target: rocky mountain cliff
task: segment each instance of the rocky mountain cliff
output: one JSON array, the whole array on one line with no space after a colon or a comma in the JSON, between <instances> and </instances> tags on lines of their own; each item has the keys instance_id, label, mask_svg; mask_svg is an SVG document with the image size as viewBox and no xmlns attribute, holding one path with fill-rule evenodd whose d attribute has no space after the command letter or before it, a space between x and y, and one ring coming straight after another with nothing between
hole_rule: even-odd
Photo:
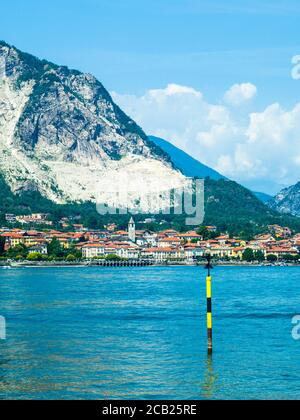
<instances>
[{"instance_id":1,"label":"rocky mountain cliff","mask_svg":"<svg viewBox=\"0 0 300 420\"><path fill-rule=\"evenodd\" d=\"M281 191L269 204L271 208L278 211L283 214L291 214L300 217L300 182L295 185L287 188Z\"/></svg>"},{"instance_id":2,"label":"rocky mountain cliff","mask_svg":"<svg viewBox=\"0 0 300 420\"><path fill-rule=\"evenodd\" d=\"M14 193L30 189L38 191L45 197L57 203L65 203L71 201L88 201L109 202L107 193L113 191L117 183L124 183L129 179L131 191L144 192L159 190L163 191L178 187L185 182L185 177L174 168L167 154L148 138L139 126L118 107L102 84L91 75L59 66L20 51L4 42L0 42L0 60L3 66L0 81L0 172ZM133 192L132 201L136 200Z\"/></svg>"},{"instance_id":3,"label":"rocky mountain cliff","mask_svg":"<svg viewBox=\"0 0 300 420\"><path fill-rule=\"evenodd\" d=\"M80 216L87 226L98 226L98 215L93 202L106 203L120 207L138 208L149 212L167 207L162 192L188 184L186 176L207 175L205 194L206 215L204 223L217 225L221 231L240 232L245 236L264 230L266 225L275 223L287 225L299 231L300 227L299 219L281 215L265 206L248 190L233 182L222 178L219 174L207 172L208 168L181 155L172 161L173 151L162 149L162 143L157 144L147 137L143 130L116 105L102 84L92 76L38 59L0 41L0 222L4 213L41 211L51 213L54 220L59 220L63 215ZM181 223L185 216L179 216L173 223ZM153 192L158 201L153 202Z\"/></svg>"}]
</instances>

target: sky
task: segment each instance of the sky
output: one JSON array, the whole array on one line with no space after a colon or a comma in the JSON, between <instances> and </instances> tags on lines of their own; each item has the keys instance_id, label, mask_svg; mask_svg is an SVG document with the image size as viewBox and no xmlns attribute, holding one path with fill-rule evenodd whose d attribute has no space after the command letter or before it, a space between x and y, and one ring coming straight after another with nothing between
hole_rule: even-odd
<instances>
[{"instance_id":1,"label":"sky","mask_svg":"<svg viewBox=\"0 0 300 420\"><path fill-rule=\"evenodd\" d=\"M296 67L300 61L299 0L141 0L55 0L42 2L37 0L15 0L1 3L0 26L0 38L20 49L51 61L94 74L112 94L116 102L150 134L161 136L227 176L251 188L274 194L283 187L300 181L300 68Z\"/></svg>"}]
</instances>

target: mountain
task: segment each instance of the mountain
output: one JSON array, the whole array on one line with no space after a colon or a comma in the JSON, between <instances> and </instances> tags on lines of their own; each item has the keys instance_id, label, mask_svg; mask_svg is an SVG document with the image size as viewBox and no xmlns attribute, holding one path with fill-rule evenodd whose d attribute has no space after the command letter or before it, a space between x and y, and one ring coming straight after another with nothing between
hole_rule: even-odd
<instances>
[{"instance_id":1,"label":"mountain","mask_svg":"<svg viewBox=\"0 0 300 420\"><path fill-rule=\"evenodd\" d=\"M300 219L289 215L280 214L275 210L268 207L257 198L252 192L233 181L227 180L220 180L218 181L207 179L205 188L206 200L206 210L205 223L208 225L217 225L220 231L227 231L234 235L239 235L245 238L249 238L261 232L267 232L269 225L277 224L283 226L288 226L295 231L300 232Z\"/></svg>"},{"instance_id":2,"label":"mountain","mask_svg":"<svg viewBox=\"0 0 300 420\"><path fill-rule=\"evenodd\" d=\"M151 140L164 151L170 156L172 162L176 167L180 169L183 174L188 177L209 178L212 180L217 181L226 179L226 177L222 175L215 170L205 165L188 154L175 146L170 142L158 137L153 136L149 136L150 141ZM264 193L258 192L252 192L259 200L265 204L271 200L272 196Z\"/></svg>"},{"instance_id":3,"label":"mountain","mask_svg":"<svg viewBox=\"0 0 300 420\"><path fill-rule=\"evenodd\" d=\"M225 177L214 170L203 164L169 142L163 139L153 136L148 136L152 141L169 155L171 159L175 166L181 170L183 174L189 177L193 177L204 178L208 177L214 180L226 179Z\"/></svg>"},{"instance_id":4,"label":"mountain","mask_svg":"<svg viewBox=\"0 0 300 420\"><path fill-rule=\"evenodd\" d=\"M295 185L284 189L278 194L277 194L273 200L271 200L269 204L271 208L278 211L283 214L291 214L295 216L300 217L300 182Z\"/></svg>"},{"instance_id":5,"label":"mountain","mask_svg":"<svg viewBox=\"0 0 300 420\"><path fill-rule=\"evenodd\" d=\"M262 202L266 204L274 198L270 195L265 193L259 192L254 192L255 196Z\"/></svg>"},{"instance_id":6,"label":"mountain","mask_svg":"<svg viewBox=\"0 0 300 420\"><path fill-rule=\"evenodd\" d=\"M50 200L61 204L73 201L94 201L112 204L127 205L127 198L111 197L118 184L125 188L129 188L130 206L134 207L137 193L147 195L148 191L167 190L182 186L185 182L185 177L172 164L168 155L147 137L143 130L116 105L107 91L99 81L90 75L45 61L20 51L4 42L0 42L0 59L4 64L4 76L0 81L0 168L5 181L14 193L30 190L35 190ZM150 205L145 201L144 206Z\"/></svg>"},{"instance_id":7,"label":"mountain","mask_svg":"<svg viewBox=\"0 0 300 420\"><path fill-rule=\"evenodd\" d=\"M205 185L206 223L215 225L232 233L244 232L245 236L264 230L267 224L278 223L290 226L300 231L300 220L287 216L282 216L265 206L249 190L223 177L215 171L203 165L177 149L167 145L160 139L148 138L141 128L116 105L103 85L91 75L57 65L22 52L4 42L0 42L0 210L0 222L4 222L3 213L48 212L56 223L63 216L79 217L90 227L102 225L104 220L96 211L95 202L142 210L149 213L166 208L168 204L162 192L187 185L187 176L206 177ZM163 215L156 219L184 229L185 215ZM126 216L116 215L117 219L126 225ZM158 202L153 201L153 192Z\"/></svg>"}]
</instances>

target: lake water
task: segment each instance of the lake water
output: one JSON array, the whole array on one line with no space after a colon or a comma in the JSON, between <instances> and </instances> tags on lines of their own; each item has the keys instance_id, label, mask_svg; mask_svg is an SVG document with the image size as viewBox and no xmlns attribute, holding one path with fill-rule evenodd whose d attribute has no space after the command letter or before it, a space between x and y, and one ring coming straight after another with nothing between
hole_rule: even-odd
<instances>
[{"instance_id":1,"label":"lake water","mask_svg":"<svg viewBox=\"0 0 300 420\"><path fill-rule=\"evenodd\" d=\"M30 268L6 270L0 269L0 314L7 319L7 339L0 341L0 399L300 399L300 342L292 339L292 318L300 312L300 268L220 267L213 271L214 315L214 355L212 361L206 357L206 321L205 270L195 267L151 268Z\"/></svg>"}]
</instances>

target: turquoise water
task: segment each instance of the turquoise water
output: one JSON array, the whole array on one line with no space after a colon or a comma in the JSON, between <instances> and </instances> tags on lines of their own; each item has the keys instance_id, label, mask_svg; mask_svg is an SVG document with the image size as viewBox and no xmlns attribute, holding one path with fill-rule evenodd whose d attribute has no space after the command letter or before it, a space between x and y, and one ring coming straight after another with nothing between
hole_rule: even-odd
<instances>
[{"instance_id":1,"label":"turquoise water","mask_svg":"<svg viewBox=\"0 0 300 420\"><path fill-rule=\"evenodd\" d=\"M48 268L0 270L0 314L7 318L7 341L0 341L0 398L5 399L244 399L300 399L300 341L292 340L292 317L300 312L300 268L215 268L214 273L214 338L215 352L212 360L208 360L206 351L205 288L205 270L194 267L158 268Z\"/></svg>"}]
</instances>

